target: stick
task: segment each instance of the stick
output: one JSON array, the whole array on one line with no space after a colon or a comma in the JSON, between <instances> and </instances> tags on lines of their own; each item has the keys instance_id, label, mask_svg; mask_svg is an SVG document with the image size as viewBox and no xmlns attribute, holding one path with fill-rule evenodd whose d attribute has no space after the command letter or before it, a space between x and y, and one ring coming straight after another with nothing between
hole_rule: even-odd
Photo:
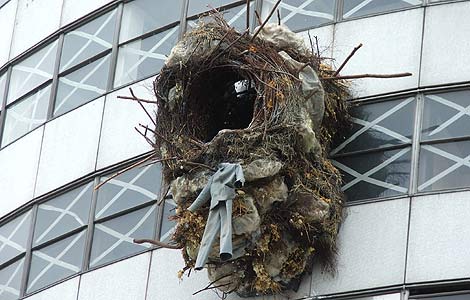
<instances>
[{"instance_id":1,"label":"stick","mask_svg":"<svg viewBox=\"0 0 470 300\"><path fill-rule=\"evenodd\" d=\"M355 47L345 60L337 70L334 74L333 77L337 76L339 73L344 67L347 63L352 57L358 49L362 47L363 45L361 42L359 45Z\"/></svg>"},{"instance_id":2,"label":"stick","mask_svg":"<svg viewBox=\"0 0 470 300\"><path fill-rule=\"evenodd\" d=\"M281 23L281 18L279 9L277 9L277 14L278 24L280 27Z\"/></svg>"},{"instance_id":3,"label":"stick","mask_svg":"<svg viewBox=\"0 0 470 300\"><path fill-rule=\"evenodd\" d=\"M246 29L249 29L250 27L250 0L246 0Z\"/></svg>"},{"instance_id":4,"label":"stick","mask_svg":"<svg viewBox=\"0 0 470 300\"><path fill-rule=\"evenodd\" d=\"M277 8L281 2L283 0L278 0L272 9L268 16L255 33L251 39L251 43L253 41L263 28L267 23Z\"/></svg>"},{"instance_id":5,"label":"stick","mask_svg":"<svg viewBox=\"0 0 470 300\"><path fill-rule=\"evenodd\" d=\"M208 289L210 289L210 286L224 278L226 278L232 275L232 273L231 273L224 275L213 281L208 284L207 286L200 290L192 294L195 295L199 293Z\"/></svg>"},{"instance_id":6,"label":"stick","mask_svg":"<svg viewBox=\"0 0 470 300\"><path fill-rule=\"evenodd\" d=\"M324 80L333 80L350 79L369 78L394 78L412 76L412 73L406 72L407 73L387 74L369 74L349 75L344 76L328 77L324 77L320 79Z\"/></svg>"},{"instance_id":7,"label":"stick","mask_svg":"<svg viewBox=\"0 0 470 300\"><path fill-rule=\"evenodd\" d=\"M137 244L148 243L165 248L170 249L181 249L184 247L176 245L171 245L160 241L149 239L133 239L133 242Z\"/></svg>"},{"instance_id":8,"label":"stick","mask_svg":"<svg viewBox=\"0 0 470 300\"><path fill-rule=\"evenodd\" d=\"M162 196L158 202L157 203L158 206L160 206L163 202L165 200L166 196L168 193L171 187L171 185L168 185L168 187L166 191Z\"/></svg>"},{"instance_id":9,"label":"stick","mask_svg":"<svg viewBox=\"0 0 470 300\"><path fill-rule=\"evenodd\" d=\"M257 10L255 10L255 14L257 18L258 24L260 27L262 23L262 22L259 14Z\"/></svg>"},{"instance_id":10,"label":"stick","mask_svg":"<svg viewBox=\"0 0 470 300\"><path fill-rule=\"evenodd\" d=\"M147 142L150 146L155 147L155 145L153 141L145 135L147 134L145 133L143 133L136 127L133 128L147 141Z\"/></svg>"},{"instance_id":11,"label":"stick","mask_svg":"<svg viewBox=\"0 0 470 300\"><path fill-rule=\"evenodd\" d=\"M189 161L182 160L181 163L192 166L201 167L206 168L212 171L216 172L217 170L207 165L200 163L193 162Z\"/></svg>"},{"instance_id":12,"label":"stick","mask_svg":"<svg viewBox=\"0 0 470 300\"><path fill-rule=\"evenodd\" d=\"M139 98L138 100L133 97L125 96L117 96L118 99L122 99L136 101L144 102L145 103L158 104L158 102L156 101L141 99Z\"/></svg>"},{"instance_id":13,"label":"stick","mask_svg":"<svg viewBox=\"0 0 470 300\"><path fill-rule=\"evenodd\" d=\"M151 116L140 100L136 97L132 89L133 88L129 88L131 94L134 99L138 102L141 107L145 112L154 125L156 126L156 122Z\"/></svg>"}]
</instances>

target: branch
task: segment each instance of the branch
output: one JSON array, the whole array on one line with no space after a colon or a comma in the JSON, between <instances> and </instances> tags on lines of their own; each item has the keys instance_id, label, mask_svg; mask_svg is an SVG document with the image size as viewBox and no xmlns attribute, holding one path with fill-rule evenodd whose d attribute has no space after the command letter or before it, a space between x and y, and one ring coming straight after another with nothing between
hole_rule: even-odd
<instances>
[{"instance_id":1,"label":"branch","mask_svg":"<svg viewBox=\"0 0 470 300\"><path fill-rule=\"evenodd\" d=\"M336 80L349 79L370 78L396 78L403 77L412 76L412 73L406 72L407 73L387 74L369 74L349 75L343 76L329 77L325 77L319 79L326 80Z\"/></svg>"},{"instance_id":2,"label":"branch","mask_svg":"<svg viewBox=\"0 0 470 300\"><path fill-rule=\"evenodd\" d=\"M144 111L155 126L156 126L156 122L151 116L145 107L140 100L140 99L136 97L132 89L133 88L129 88L131 94L135 101L137 101L141 107Z\"/></svg>"},{"instance_id":3,"label":"branch","mask_svg":"<svg viewBox=\"0 0 470 300\"><path fill-rule=\"evenodd\" d=\"M214 172L218 171L217 170L207 165L200 163L193 162L189 161L181 160L180 162L183 164L190 165L188 166L202 167L210 170Z\"/></svg>"},{"instance_id":4,"label":"branch","mask_svg":"<svg viewBox=\"0 0 470 300\"><path fill-rule=\"evenodd\" d=\"M277 14L278 24L280 27L281 23L281 18L279 9L277 9Z\"/></svg>"},{"instance_id":5,"label":"branch","mask_svg":"<svg viewBox=\"0 0 470 300\"><path fill-rule=\"evenodd\" d=\"M169 249L181 249L184 247L176 245L171 245L160 241L149 239L134 239L133 242L137 244L149 243L154 245Z\"/></svg>"},{"instance_id":6,"label":"branch","mask_svg":"<svg viewBox=\"0 0 470 300\"><path fill-rule=\"evenodd\" d=\"M272 9L268 16L255 33L251 39L251 43L253 41L263 28L267 23L273 14L274 13L281 2L283 0L278 0Z\"/></svg>"},{"instance_id":7,"label":"branch","mask_svg":"<svg viewBox=\"0 0 470 300\"><path fill-rule=\"evenodd\" d=\"M250 0L246 0L246 29L249 29L250 25Z\"/></svg>"},{"instance_id":8,"label":"branch","mask_svg":"<svg viewBox=\"0 0 470 300\"><path fill-rule=\"evenodd\" d=\"M136 101L144 102L145 103L158 104L157 101L148 100L144 99L137 99L133 97L125 96L117 96L118 99L122 99Z\"/></svg>"},{"instance_id":9,"label":"branch","mask_svg":"<svg viewBox=\"0 0 470 300\"><path fill-rule=\"evenodd\" d=\"M261 26L262 22L259 14L257 10L255 10L255 14L257 19L258 25Z\"/></svg>"},{"instance_id":10,"label":"branch","mask_svg":"<svg viewBox=\"0 0 470 300\"><path fill-rule=\"evenodd\" d=\"M361 42L359 45L355 47L345 60L341 65L336 71L333 76L334 77L336 77L343 68L356 52L359 49L364 45Z\"/></svg>"}]
</instances>

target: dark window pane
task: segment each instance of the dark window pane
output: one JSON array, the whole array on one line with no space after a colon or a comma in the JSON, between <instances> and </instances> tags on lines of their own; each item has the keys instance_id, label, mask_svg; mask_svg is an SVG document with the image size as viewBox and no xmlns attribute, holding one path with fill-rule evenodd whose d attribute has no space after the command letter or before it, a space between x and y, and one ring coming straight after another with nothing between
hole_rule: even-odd
<instances>
[{"instance_id":1,"label":"dark window pane","mask_svg":"<svg viewBox=\"0 0 470 300\"><path fill-rule=\"evenodd\" d=\"M205 12L213 10L211 9L213 8L217 9L223 6L233 3L234 3L238 1L230 0L211 0L213 1L207 0L190 0L187 17L188 16L189 17Z\"/></svg>"},{"instance_id":2,"label":"dark window pane","mask_svg":"<svg viewBox=\"0 0 470 300\"><path fill-rule=\"evenodd\" d=\"M344 175L343 179L344 183L342 189L347 195L348 201L359 200L369 198L384 197L408 193L411 155L411 148L407 147L402 149L378 152L352 156L350 157L338 158L332 162Z\"/></svg>"},{"instance_id":3,"label":"dark window pane","mask_svg":"<svg viewBox=\"0 0 470 300\"><path fill-rule=\"evenodd\" d=\"M467 90L461 91L445 93L433 95L428 95L425 97L424 106L422 132L422 140L432 140L444 138L449 138L466 136L470 136L470 131L468 130L470 127L470 91Z\"/></svg>"},{"instance_id":4,"label":"dark window pane","mask_svg":"<svg viewBox=\"0 0 470 300\"><path fill-rule=\"evenodd\" d=\"M402 144L410 144L413 132L415 103L414 98L408 98L403 100L399 100L389 101L360 106L353 109L351 113L352 115L353 127L347 138L331 151L330 155L342 153Z\"/></svg>"},{"instance_id":5,"label":"dark window pane","mask_svg":"<svg viewBox=\"0 0 470 300\"><path fill-rule=\"evenodd\" d=\"M49 104L51 86L49 84L48 86L32 94L20 101L19 101L11 106L6 110L6 117L4 130L2 138L2 145L5 145L13 141L36 128L45 122L47 118L47 112Z\"/></svg>"},{"instance_id":6,"label":"dark window pane","mask_svg":"<svg viewBox=\"0 0 470 300\"><path fill-rule=\"evenodd\" d=\"M130 82L145 78L151 75L159 72L172 48L176 44L178 37L178 26L151 36L142 40L135 41L121 46L119 50L116 71L116 75L114 85L115 87L123 85Z\"/></svg>"},{"instance_id":7,"label":"dark window pane","mask_svg":"<svg viewBox=\"0 0 470 300\"><path fill-rule=\"evenodd\" d=\"M31 215L31 211L30 211L22 215L5 224L0 227L0 265L6 262L16 256L26 251L26 245L30 229Z\"/></svg>"},{"instance_id":8,"label":"dark window pane","mask_svg":"<svg viewBox=\"0 0 470 300\"><path fill-rule=\"evenodd\" d=\"M467 300L470 298L470 294L461 294L459 295L452 295L440 296L422 297L418 298L421 300ZM410 296L410 299L414 299L416 298L411 298Z\"/></svg>"},{"instance_id":9,"label":"dark window pane","mask_svg":"<svg viewBox=\"0 0 470 300\"><path fill-rule=\"evenodd\" d=\"M8 103L12 102L29 91L52 78L56 58L57 42L54 42L33 54L13 67L10 81L8 99Z\"/></svg>"},{"instance_id":10,"label":"dark window pane","mask_svg":"<svg viewBox=\"0 0 470 300\"><path fill-rule=\"evenodd\" d=\"M137 0L125 4L120 34L120 42L124 42L128 40L177 21L179 21L181 14L181 10L182 0L161 0L157 1L151 0Z\"/></svg>"},{"instance_id":11,"label":"dark window pane","mask_svg":"<svg viewBox=\"0 0 470 300\"><path fill-rule=\"evenodd\" d=\"M23 267L24 259L23 258L7 266L0 270L0 299L5 300L11 300L18 299L20 295L21 277L22 279Z\"/></svg>"},{"instance_id":12,"label":"dark window pane","mask_svg":"<svg viewBox=\"0 0 470 300\"><path fill-rule=\"evenodd\" d=\"M109 70L110 56L109 54L63 77L60 77L54 110L54 115L59 115L71 110L105 93L107 84Z\"/></svg>"},{"instance_id":13,"label":"dark window pane","mask_svg":"<svg viewBox=\"0 0 470 300\"><path fill-rule=\"evenodd\" d=\"M98 219L108 216L126 209L131 208L144 203L158 199L159 196L162 178L161 164L155 164L139 168L135 168L120 175L114 178L109 181L99 189L96 207L95 217ZM103 176L102 181L108 178Z\"/></svg>"},{"instance_id":14,"label":"dark window pane","mask_svg":"<svg viewBox=\"0 0 470 300\"><path fill-rule=\"evenodd\" d=\"M169 219L170 216L174 216L176 211L176 205L173 199L167 199L164 204L164 208L160 233L160 240L168 242L170 240L173 233L176 225L175 221Z\"/></svg>"},{"instance_id":15,"label":"dark window pane","mask_svg":"<svg viewBox=\"0 0 470 300\"><path fill-rule=\"evenodd\" d=\"M418 191L425 191L465 187L470 186L470 141L428 145L422 145L420 153L419 168Z\"/></svg>"},{"instance_id":16,"label":"dark window pane","mask_svg":"<svg viewBox=\"0 0 470 300\"><path fill-rule=\"evenodd\" d=\"M91 182L86 185L80 187L59 196L43 204L39 205L34 235L34 245L38 245L87 224L93 188L93 183Z\"/></svg>"},{"instance_id":17,"label":"dark window pane","mask_svg":"<svg viewBox=\"0 0 470 300\"><path fill-rule=\"evenodd\" d=\"M116 17L116 9L96 19L73 31L66 34L64 38L64 44L61 56L60 70L63 71L103 51L112 47Z\"/></svg>"},{"instance_id":18,"label":"dark window pane","mask_svg":"<svg viewBox=\"0 0 470 300\"><path fill-rule=\"evenodd\" d=\"M97 266L141 251L150 247L148 244L136 244L132 242L134 238L154 238L156 215L156 205L144 208L117 218L101 223L95 225L90 263L91 267Z\"/></svg>"},{"instance_id":19,"label":"dark window pane","mask_svg":"<svg viewBox=\"0 0 470 300\"><path fill-rule=\"evenodd\" d=\"M362 16L364 15L385 12L393 10L421 4L423 0L344 0L343 18L348 19L346 18Z\"/></svg>"},{"instance_id":20,"label":"dark window pane","mask_svg":"<svg viewBox=\"0 0 470 300\"><path fill-rule=\"evenodd\" d=\"M333 22L334 18L335 5L335 1L329 0L306 1L304 0L283 0L278 8L281 16L281 22L294 31L299 31L318 26L325 23ZM263 10L270 11L277 0L268 0L263 3ZM277 17L275 14L271 19L272 22L277 22Z\"/></svg>"},{"instance_id":21,"label":"dark window pane","mask_svg":"<svg viewBox=\"0 0 470 300\"><path fill-rule=\"evenodd\" d=\"M32 258L28 284L27 292L31 292L78 272L81 270L84 251L84 247L86 234L86 230L48 246L32 252Z\"/></svg>"}]
</instances>

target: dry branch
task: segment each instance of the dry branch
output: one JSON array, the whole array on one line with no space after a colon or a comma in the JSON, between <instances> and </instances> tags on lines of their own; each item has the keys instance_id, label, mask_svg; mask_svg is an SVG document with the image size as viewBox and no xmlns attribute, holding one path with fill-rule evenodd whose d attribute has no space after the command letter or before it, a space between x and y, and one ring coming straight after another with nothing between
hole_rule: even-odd
<instances>
[{"instance_id":1,"label":"dry branch","mask_svg":"<svg viewBox=\"0 0 470 300\"><path fill-rule=\"evenodd\" d=\"M355 47L345 60L341 65L336 71L333 76L334 77L336 77L356 52L359 49L364 45L361 42L359 45Z\"/></svg>"},{"instance_id":2,"label":"dry branch","mask_svg":"<svg viewBox=\"0 0 470 300\"><path fill-rule=\"evenodd\" d=\"M325 80L343 80L350 79L371 78L395 78L412 76L412 73L406 72L406 73L386 74L368 74L350 75L331 77L323 77L320 79Z\"/></svg>"}]
</instances>

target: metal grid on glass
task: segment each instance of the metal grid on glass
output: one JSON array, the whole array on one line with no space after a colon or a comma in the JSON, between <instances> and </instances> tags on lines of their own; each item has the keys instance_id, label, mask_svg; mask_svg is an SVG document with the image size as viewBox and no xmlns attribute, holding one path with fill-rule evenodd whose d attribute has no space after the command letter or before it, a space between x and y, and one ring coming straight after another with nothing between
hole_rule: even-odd
<instances>
[{"instance_id":1,"label":"metal grid on glass","mask_svg":"<svg viewBox=\"0 0 470 300\"><path fill-rule=\"evenodd\" d=\"M169 214L174 214L175 205L170 198L160 204L162 179L162 164L152 164L129 170L110 180L97 191L94 187L114 173L96 176L93 181L77 184L57 195L34 204L32 209L0 225L0 291L1 299L15 299L43 288L88 269L93 268L152 249L152 245L132 243L134 238L159 238L161 231L162 239L169 240L174 223L168 219Z\"/></svg>"}]
</instances>

